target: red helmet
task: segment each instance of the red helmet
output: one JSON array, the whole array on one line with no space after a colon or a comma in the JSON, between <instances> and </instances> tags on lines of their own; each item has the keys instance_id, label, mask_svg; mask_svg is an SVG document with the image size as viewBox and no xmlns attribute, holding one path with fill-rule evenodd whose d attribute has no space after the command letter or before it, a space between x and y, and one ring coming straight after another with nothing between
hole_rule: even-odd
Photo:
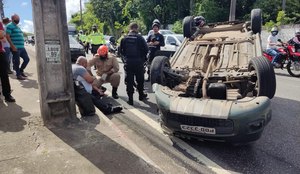
<instances>
[{"instance_id":1,"label":"red helmet","mask_svg":"<svg viewBox=\"0 0 300 174\"><path fill-rule=\"evenodd\" d=\"M102 45L98 48L97 53L99 56L106 56L108 53L108 47L106 45Z\"/></svg>"}]
</instances>

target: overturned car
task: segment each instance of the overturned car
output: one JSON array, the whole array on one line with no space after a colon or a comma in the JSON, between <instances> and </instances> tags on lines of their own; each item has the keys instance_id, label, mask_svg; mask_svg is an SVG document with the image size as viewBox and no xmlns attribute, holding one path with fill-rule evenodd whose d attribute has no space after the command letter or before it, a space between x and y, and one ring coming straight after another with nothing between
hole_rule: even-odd
<instances>
[{"instance_id":1,"label":"overturned car","mask_svg":"<svg viewBox=\"0 0 300 174\"><path fill-rule=\"evenodd\" d=\"M244 143L257 140L261 135L265 127L271 118L270 99L274 96L276 89L276 82L274 70L272 66L268 60L262 56L261 40L260 35L262 18L260 9L253 9L251 12L251 21L245 22L236 21L210 24L206 27L196 29L194 25L193 17L189 16L183 20L183 27L185 39L181 46L170 59L163 56L158 56L154 58L150 68L150 77L157 104L161 118L161 125L165 132L171 134L182 137L225 142L237 142Z\"/></svg>"}]
</instances>

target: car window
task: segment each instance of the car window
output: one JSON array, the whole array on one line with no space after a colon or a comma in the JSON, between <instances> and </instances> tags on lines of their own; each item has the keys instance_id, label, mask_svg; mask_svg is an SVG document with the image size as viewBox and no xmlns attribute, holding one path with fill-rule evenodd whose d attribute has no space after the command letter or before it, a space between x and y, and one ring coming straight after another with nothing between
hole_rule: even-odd
<instances>
[{"instance_id":1,"label":"car window","mask_svg":"<svg viewBox=\"0 0 300 174\"><path fill-rule=\"evenodd\" d=\"M166 44L176 43L176 41L174 37L172 36L168 36L166 42Z\"/></svg>"},{"instance_id":2,"label":"car window","mask_svg":"<svg viewBox=\"0 0 300 174\"><path fill-rule=\"evenodd\" d=\"M183 35L178 35L176 36L175 36L180 42L181 43L182 43L184 38Z\"/></svg>"},{"instance_id":3,"label":"car window","mask_svg":"<svg viewBox=\"0 0 300 174\"><path fill-rule=\"evenodd\" d=\"M74 36L69 35L69 40L70 44L78 44L77 40L74 38Z\"/></svg>"}]
</instances>

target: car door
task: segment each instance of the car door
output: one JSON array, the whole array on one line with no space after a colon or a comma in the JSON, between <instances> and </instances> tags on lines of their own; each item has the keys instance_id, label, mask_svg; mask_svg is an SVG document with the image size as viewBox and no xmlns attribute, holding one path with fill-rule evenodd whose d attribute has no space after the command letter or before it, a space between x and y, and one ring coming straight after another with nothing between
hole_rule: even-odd
<instances>
[{"instance_id":1,"label":"car door","mask_svg":"<svg viewBox=\"0 0 300 174\"><path fill-rule=\"evenodd\" d=\"M177 50L178 46L177 42L174 36L168 35L170 36L165 36L165 46L161 48L163 49L161 50L167 51L171 51L175 52Z\"/></svg>"}]
</instances>

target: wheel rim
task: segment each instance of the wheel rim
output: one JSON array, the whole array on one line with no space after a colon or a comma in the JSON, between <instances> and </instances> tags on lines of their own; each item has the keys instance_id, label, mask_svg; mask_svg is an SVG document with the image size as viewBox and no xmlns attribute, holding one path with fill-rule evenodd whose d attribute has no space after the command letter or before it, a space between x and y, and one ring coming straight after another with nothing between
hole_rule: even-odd
<instances>
[{"instance_id":1,"label":"wheel rim","mask_svg":"<svg viewBox=\"0 0 300 174\"><path fill-rule=\"evenodd\" d=\"M299 76L300 76L300 62L298 61L293 61L295 62L291 62L290 70L294 75Z\"/></svg>"}]
</instances>

